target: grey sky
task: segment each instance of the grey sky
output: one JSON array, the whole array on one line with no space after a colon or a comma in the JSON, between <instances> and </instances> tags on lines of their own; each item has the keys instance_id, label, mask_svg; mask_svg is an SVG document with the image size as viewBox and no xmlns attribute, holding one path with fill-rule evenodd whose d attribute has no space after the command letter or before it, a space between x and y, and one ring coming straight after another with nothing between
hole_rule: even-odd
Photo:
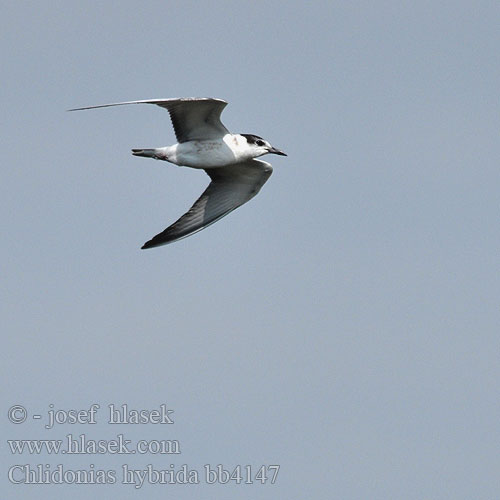
<instances>
[{"instance_id":1,"label":"grey sky","mask_svg":"<svg viewBox=\"0 0 500 500\"><path fill-rule=\"evenodd\" d=\"M496 2L7 2L2 11L2 211L4 215L2 327L2 499L218 498L223 499L491 499L500 497L499 422L499 160L500 8ZM256 198L210 228L172 245L142 252L139 246L182 214L209 182L204 173L133 157L130 148L168 146L176 141L166 111L152 106L131 106L66 114L68 108L125 100L208 95L229 101L222 120L231 131L258 134L288 153L288 158L270 157L275 173ZM167 468L170 463L203 470L203 465L282 465L275 485L163 485L49 486L11 485L6 477L9 466L27 463L117 469L119 483L121 466ZM181 456L13 456L4 444L6 439L62 439L69 433L96 439L179 439ZM103 416L96 425L62 425L48 431L32 418L20 426L7 422L7 409L21 403L32 413L46 414L50 404L62 409L85 409L94 403L153 409L164 403L175 410L175 424L110 427Z\"/></svg>"}]
</instances>

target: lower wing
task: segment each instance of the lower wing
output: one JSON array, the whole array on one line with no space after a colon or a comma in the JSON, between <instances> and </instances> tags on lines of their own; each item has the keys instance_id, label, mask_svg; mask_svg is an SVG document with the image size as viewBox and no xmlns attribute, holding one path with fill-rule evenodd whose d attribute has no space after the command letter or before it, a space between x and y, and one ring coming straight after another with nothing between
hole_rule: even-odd
<instances>
[{"instance_id":1,"label":"lower wing","mask_svg":"<svg viewBox=\"0 0 500 500\"><path fill-rule=\"evenodd\" d=\"M270 164L261 160L253 159L245 162L206 170L212 181L207 188L189 210L173 224L144 244L142 248L145 249L167 244L189 236L205 228L214 223L248 201L256 195L272 173L272 168Z\"/></svg>"}]
</instances>

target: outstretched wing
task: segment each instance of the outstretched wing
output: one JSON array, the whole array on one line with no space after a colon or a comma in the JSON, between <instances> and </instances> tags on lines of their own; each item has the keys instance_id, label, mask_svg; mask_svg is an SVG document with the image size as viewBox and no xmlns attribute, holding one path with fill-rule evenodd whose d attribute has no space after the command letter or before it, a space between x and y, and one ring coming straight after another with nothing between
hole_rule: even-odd
<instances>
[{"instance_id":1,"label":"outstretched wing","mask_svg":"<svg viewBox=\"0 0 500 500\"><path fill-rule=\"evenodd\" d=\"M270 164L264 161L253 159L248 161L223 167L205 170L212 180L208 187L187 213L166 229L144 244L143 249L167 244L191 235L209 226L248 201L257 194L272 173L272 168Z\"/></svg>"},{"instance_id":2,"label":"outstretched wing","mask_svg":"<svg viewBox=\"0 0 500 500\"><path fill-rule=\"evenodd\" d=\"M195 140L210 140L222 137L229 132L220 120L220 116L227 102L223 100L214 98L181 98L179 99L164 99L132 101L116 103L72 109L70 111L93 109L105 107L133 104L154 104L167 109L170 115L176 136L179 143Z\"/></svg>"}]
</instances>

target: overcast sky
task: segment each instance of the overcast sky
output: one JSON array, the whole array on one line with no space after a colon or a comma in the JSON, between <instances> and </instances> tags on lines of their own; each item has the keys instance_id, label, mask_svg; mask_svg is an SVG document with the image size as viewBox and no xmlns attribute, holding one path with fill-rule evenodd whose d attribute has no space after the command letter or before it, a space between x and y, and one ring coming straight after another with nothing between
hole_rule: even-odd
<instances>
[{"instance_id":1,"label":"overcast sky","mask_svg":"<svg viewBox=\"0 0 500 500\"><path fill-rule=\"evenodd\" d=\"M500 9L497 2L131 2L26 2L5 2L0 21L2 42L1 129L3 244L1 248L3 298L1 497L7 499L277 499L358 500L486 499L500 498L499 363L500 286L499 249ZM219 97L229 102L221 118L230 131L257 134L288 153L288 157L268 156L275 172L256 198L208 229L171 245L143 251L141 245L184 213L209 182L205 173L132 156L130 148L159 147L176 143L167 112L152 106L129 106L66 114L68 108L128 100L190 96ZM182 454L13 455L6 439L64 439L69 434L90 439L179 440ZM116 470L116 485L30 485L9 483L7 472L15 464L74 470ZM254 475L262 465L281 465L276 484L206 484L203 465L250 466ZM121 484L122 465L138 470L187 466L201 473L197 485ZM174 424L109 425L106 417L108 404L140 409L173 408ZM101 405L96 424L59 424L45 430L49 410L88 410L93 403ZM14 404L26 407L28 420L20 425L8 422L8 411Z\"/></svg>"}]
</instances>

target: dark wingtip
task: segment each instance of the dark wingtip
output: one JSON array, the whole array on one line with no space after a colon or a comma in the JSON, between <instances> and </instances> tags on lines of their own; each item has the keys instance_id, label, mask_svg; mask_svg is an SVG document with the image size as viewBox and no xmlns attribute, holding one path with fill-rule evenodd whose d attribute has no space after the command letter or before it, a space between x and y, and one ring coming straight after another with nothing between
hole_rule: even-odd
<instances>
[{"instance_id":1,"label":"dark wingtip","mask_svg":"<svg viewBox=\"0 0 500 500\"><path fill-rule=\"evenodd\" d=\"M165 243L161 242L159 242L154 239L156 238L154 238L144 243L144 245L140 248L143 249L147 249L159 246Z\"/></svg>"},{"instance_id":2,"label":"dark wingtip","mask_svg":"<svg viewBox=\"0 0 500 500\"><path fill-rule=\"evenodd\" d=\"M148 249L150 248L162 246L170 243L177 240L174 239L174 240L166 238L158 237L164 233L160 233L157 238L156 236L154 237L150 240L145 243L144 244L141 248L142 249Z\"/></svg>"},{"instance_id":3,"label":"dark wingtip","mask_svg":"<svg viewBox=\"0 0 500 500\"><path fill-rule=\"evenodd\" d=\"M65 111L69 112L85 110L92 109L88 107L84 107L82 108L76 108L68 109Z\"/></svg>"}]
</instances>

